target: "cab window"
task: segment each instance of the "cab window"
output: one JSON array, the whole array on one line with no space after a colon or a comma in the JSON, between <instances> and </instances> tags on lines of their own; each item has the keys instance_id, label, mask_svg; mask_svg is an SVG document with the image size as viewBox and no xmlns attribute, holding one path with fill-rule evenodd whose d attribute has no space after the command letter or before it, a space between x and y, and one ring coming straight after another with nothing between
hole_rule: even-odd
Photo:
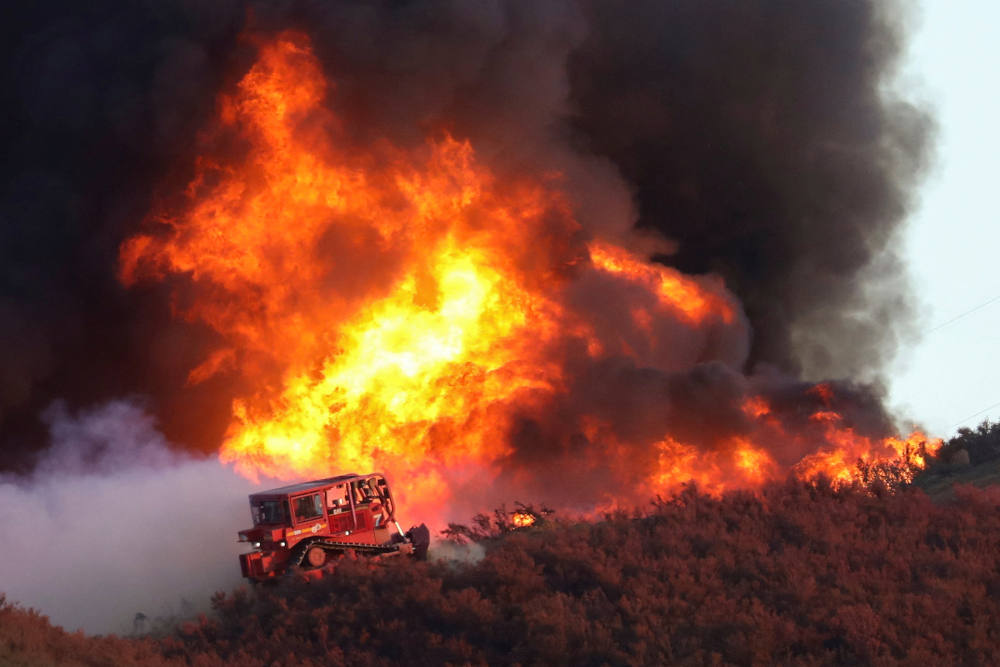
<instances>
[{"instance_id":1,"label":"cab window","mask_svg":"<svg viewBox=\"0 0 1000 667\"><path fill-rule=\"evenodd\" d=\"M303 521L317 518L323 516L323 507L320 493L316 493L305 496L299 497L293 500L295 515L297 521Z\"/></svg>"},{"instance_id":2,"label":"cab window","mask_svg":"<svg viewBox=\"0 0 1000 667\"><path fill-rule=\"evenodd\" d=\"M288 508L287 501L279 500L264 500L253 503L252 507L253 519L254 525L271 524L280 524L286 522L288 515Z\"/></svg>"},{"instance_id":3,"label":"cab window","mask_svg":"<svg viewBox=\"0 0 1000 667\"><path fill-rule=\"evenodd\" d=\"M381 501L386 502L389 497L387 481L381 477L377 477L370 480L370 484Z\"/></svg>"},{"instance_id":4,"label":"cab window","mask_svg":"<svg viewBox=\"0 0 1000 667\"><path fill-rule=\"evenodd\" d=\"M379 495L376 490L376 486L374 478L372 479L360 480L352 484L355 490L356 504L366 504L379 499Z\"/></svg>"},{"instance_id":5,"label":"cab window","mask_svg":"<svg viewBox=\"0 0 1000 667\"><path fill-rule=\"evenodd\" d=\"M381 477L376 477L372 482L375 489L385 508L391 516L394 510L393 500L390 493L387 481Z\"/></svg>"}]
</instances>

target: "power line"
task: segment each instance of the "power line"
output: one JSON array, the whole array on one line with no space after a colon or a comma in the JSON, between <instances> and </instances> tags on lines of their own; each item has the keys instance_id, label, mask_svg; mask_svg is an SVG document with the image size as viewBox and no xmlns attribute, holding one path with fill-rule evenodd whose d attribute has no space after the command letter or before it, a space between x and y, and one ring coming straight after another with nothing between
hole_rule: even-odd
<instances>
[{"instance_id":1,"label":"power line","mask_svg":"<svg viewBox=\"0 0 1000 667\"><path fill-rule=\"evenodd\" d=\"M931 333L951 324L967 316L1000 300L1000 294L944 322L928 330L926 333Z\"/></svg>"},{"instance_id":2,"label":"power line","mask_svg":"<svg viewBox=\"0 0 1000 667\"><path fill-rule=\"evenodd\" d=\"M970 420L983 414L997 407L1000 407L1000 401L999 401L967 417L953 425L948 428L950 429L955 428L962 425Z\"/></svg>"},{"instance_id":3,"label":"power line","mask_svg":"<svg viewBox=\"0 0 1000 667\"><path fill-rule=\"evenodd\" d=\"M950 319L926 331L926 333L931 333L947 326L1000 300L1000 295L996 295L974 307L961 313ZM956 428L977 417L995 408L1000 407L1000 401L999 401L979 411L966 417L958 422L950 426L948 430Z\"/></svg>"}]
</instances>

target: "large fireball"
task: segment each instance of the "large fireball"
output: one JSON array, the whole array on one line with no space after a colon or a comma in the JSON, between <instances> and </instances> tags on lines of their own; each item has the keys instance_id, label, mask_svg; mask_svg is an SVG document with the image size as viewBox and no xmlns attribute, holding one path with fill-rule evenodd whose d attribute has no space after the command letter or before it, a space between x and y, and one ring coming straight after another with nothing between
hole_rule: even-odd
<instances>
[{"instance_id":1,"label":"large fireball","mask_svg":"<svg viewBox=\"0 0 1000 667\"><path fill-rule=\"evenodd\" d=\"M849 477L858 458L893 457L920 443L858 435L837 413L820 404L804 433L790 430L762 396L746 395L739 406L742 433L712 438L712 449L677 439L671 429L631 434L602 412L545 412L579 390L581 366L600 367L616 360L660 373L685 372L699 362L742 363L742 351L724 353L720 341L747 337L742 308L717 278L686 276L581 227L558 174L496 174L478 159L471 143L442 134L414 151L381 141L360 151L325 103L335 94L303 34L285 33L267 42L235 91L220 98L218 124L207 132L238 137L240 147L202 156L181 204L152 216L161 229L132 237L121 248L121 280L181 278L194 296L177 300L177 316L211 326L223 343L189 374L189 383L200 383L218 373L237 373L252 390L234 399L231 423L219 455L247 476L316 477L347 471L386 470L410 512L434 512L449 500L457 486L485 488L502 475L507 483L550 476L581 468L572 456L596 458L587 469L605 469L610 478L629 481L627 499L664 491L692 478L713 489L757 485L793 470ZM544 423L553 440L566 440L533 467L517 440L527 414ZM623 495L616 488L590 488L595 504Z\"/></svg>"}]
</instances>

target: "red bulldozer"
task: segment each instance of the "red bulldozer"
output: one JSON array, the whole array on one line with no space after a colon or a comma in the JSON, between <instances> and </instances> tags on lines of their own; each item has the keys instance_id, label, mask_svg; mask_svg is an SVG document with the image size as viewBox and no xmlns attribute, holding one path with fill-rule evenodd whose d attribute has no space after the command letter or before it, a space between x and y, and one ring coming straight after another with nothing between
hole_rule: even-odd
<instances>
[{"instance_id":1,"label":"red bulldozer","mask_svg":"<svg viewBox=\"0 0 1000 667\"><path fill-rule=\"evenodd\" d=\"M369 556L409 554L419 559L425 558L429 542L429 531L423 523L404 533L396 520L394 502L386 477L379 472L365 475L350 474L300 483L249 495L254 527L239 532L239 540L253 545L254 550L240 555L242 575L253 581L261 582L293 570L319 570L331 560L348 552Z\"/></svg>"}]
</instances>

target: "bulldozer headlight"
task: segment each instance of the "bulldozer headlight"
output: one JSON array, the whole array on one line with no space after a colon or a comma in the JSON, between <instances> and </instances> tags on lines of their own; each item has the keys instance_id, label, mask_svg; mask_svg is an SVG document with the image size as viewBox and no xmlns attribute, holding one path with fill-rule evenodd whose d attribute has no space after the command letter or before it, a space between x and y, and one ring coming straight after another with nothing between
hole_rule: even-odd
<instances>
[{"instance_id":1,"label":"bulldozer headlight","mask_svg":"<svg viewBox=\"0 0 1000 667\"><path fill-rule=\"evenodd\" d=\"M280 544L281 547L285 547L286 546L286 542L285 541L281 541Z\"/></svg>"},{"instance_id":2,"label":"bulldozer headlight","mask_svg":"<svg viewBox=\"0 0 1000 667\"><path fill-rule=\"evenodd\" d=\"M261 542L255 542L253 543L255 548L260 548L261 546Z\"/></svg>"}]
</instances>

